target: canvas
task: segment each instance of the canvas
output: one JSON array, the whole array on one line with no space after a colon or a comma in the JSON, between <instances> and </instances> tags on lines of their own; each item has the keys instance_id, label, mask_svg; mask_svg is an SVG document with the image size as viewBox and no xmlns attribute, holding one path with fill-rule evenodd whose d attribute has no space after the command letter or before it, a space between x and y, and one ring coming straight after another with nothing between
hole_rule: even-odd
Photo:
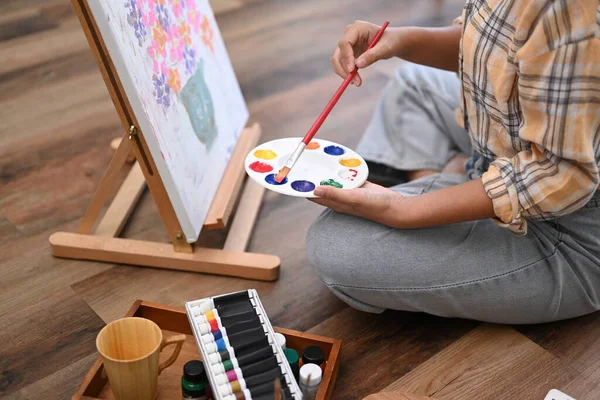
<instances>
[{"instance_id":1,"label":"canvas","mask_svg":"<svg viewBox=\"0 0 600 400\"><path fill-rule=\"evenodd\" d=\"M237 140L248 119L248 110L208 0L94 0L88 2L144 136L188 243L196 241Z\"/></svg>"}]
</instances>

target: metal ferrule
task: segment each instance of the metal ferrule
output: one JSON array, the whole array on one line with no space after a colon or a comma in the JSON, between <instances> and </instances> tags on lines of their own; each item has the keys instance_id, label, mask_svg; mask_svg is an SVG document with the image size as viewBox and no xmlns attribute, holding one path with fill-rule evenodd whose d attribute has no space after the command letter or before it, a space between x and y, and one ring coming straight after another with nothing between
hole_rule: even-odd
<instances>
[{"instance_id":1,"label":"metal ferrule","mask_svg":"<svg viewBox=\"0 0 600 400\"><path fill-rule=\"evenodd\" d=\"M290 157L287 162L286 161L285 167L292 169L295 164L306 147L306 145L304 142L300 142L300 143L294 152Z\"/></svg>"}]
</instances>

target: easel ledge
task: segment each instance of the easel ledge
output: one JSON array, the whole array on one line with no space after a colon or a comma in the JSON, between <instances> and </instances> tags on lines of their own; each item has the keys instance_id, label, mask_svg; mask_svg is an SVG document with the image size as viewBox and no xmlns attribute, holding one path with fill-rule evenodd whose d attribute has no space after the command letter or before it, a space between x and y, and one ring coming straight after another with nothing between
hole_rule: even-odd
<instances>
[{"instance_id":1,"label":"easel ledge","mask_svg":"<svg viewBox=\"0 0 600 400\"><path fill-rule=\"evenodd\" d=\"M214 274L269 281L276 280L279 275L280 260L278 256L245 252L260 206L265 189L251 180L247 179L223 249L202 248L188 244L180 231L171 232L168 228L177 222L172 210L168 197L153 192L153 197L159 209L163 209L161 216L171 236L173 244L127 239L118 237L146 186L145 173L136 160L138 155L132 156L131 135L125 135L118 145L112 160L83 218L77 233L57 232L49 236L54 257L80 259ZM226 227L238 198L245 175L243 163L246 155L257 143L261 132L259 124L243 129L204 224L204 229L218 229ZM94 232L93 228L116 181L122 168L127 165L131 165L130 171ZM170 224L165 218L171 219Z\"/></svg>"}]
</instances>

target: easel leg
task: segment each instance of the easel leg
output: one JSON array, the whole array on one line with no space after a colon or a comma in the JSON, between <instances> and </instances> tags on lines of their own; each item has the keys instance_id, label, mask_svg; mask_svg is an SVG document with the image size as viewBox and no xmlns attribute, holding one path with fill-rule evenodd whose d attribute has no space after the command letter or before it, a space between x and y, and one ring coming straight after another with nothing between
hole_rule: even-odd
<instances>
[{"instance_id":1,"label":"easel leg","mask_svg":"<svg viewBox=\"0 0 600 400\"><path fill-rule=\"evenodd\" d=\"M245 251L247 247L260 207L263 196L266 189L250 179L247 179L239 204L224 246L224 250L233 251Z\"/></svg>"},{"instance_id":2,"label":"easel leg","mask_svg":"<svg viewBox=\"0 0 600 400\"><path fill-rule=\"evenodd\" d=\"M119 235L127 220L137 203L146 186L145 178L139 164L135 162L108 209L99 224L94 234L100 236L108 236L115 237Z\"/></svg>"},{"instance_id":3,"label":"easel leg","mask_svg":"<svg viewBox=\"0 0 600 400\"><path fill-rule=\"evenodd\" d=\"M125 135L114 154L107 170L104 175L92 200L82 220L77 232L81 234L89 234L93 228L96 221L118 177L122 167L126 162L130 152L130 144Z\"/></svg>"},{"instance_id":4,"label":"easel leg","mask_svg":"<svg viewBox=\"0 0 600 400\"><path fill-rule=\"evenodd\" d=\"M122 140L122 138L116 138L111 141L110 145L114 152L115 151L116 151L120 144ZM128 157L127 160L128 163L132 163L136 160L135 155L131 149Z\"/></svg>"}]
</instances>

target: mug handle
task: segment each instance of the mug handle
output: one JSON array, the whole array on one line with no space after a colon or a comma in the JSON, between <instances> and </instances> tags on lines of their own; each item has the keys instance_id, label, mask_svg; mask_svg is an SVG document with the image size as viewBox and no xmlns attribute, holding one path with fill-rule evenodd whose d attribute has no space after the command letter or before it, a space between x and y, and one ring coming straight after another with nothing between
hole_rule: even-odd
<instances>
[{"instance_id":1,"label":"mug handle","mask_svg":"<svg viewBox=\"0 0 600 400\"><path fill-rule=\"evenodd\" d=\"M171 365L175 362L178 357L181 350L183 344L186 339L186 335L184 334L172 336L163 340L160 346L160 352L166 347L173 344L176 344L176 347L172 354L166 361L162 362L159 366L158 374L160 374L163 370Z\"/></svg>"}]
</instances>

